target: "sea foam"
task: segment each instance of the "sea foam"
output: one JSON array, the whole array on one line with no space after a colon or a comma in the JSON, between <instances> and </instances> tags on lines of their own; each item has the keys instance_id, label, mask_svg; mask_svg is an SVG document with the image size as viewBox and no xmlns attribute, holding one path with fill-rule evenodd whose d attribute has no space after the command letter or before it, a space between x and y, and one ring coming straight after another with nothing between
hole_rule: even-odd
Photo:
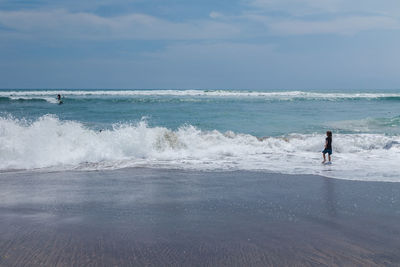
<instances>
[{"instance_id":1,"label":"sea foam","mask_svg":"<svg viewBox=\"0 0 400 267\"><path fill-rule=\"evenodd\" d=\"M260 137L228 131L224 133L217 131L205 131L190 125L183 125L175 130L159 127L149 127L145 121L129 124L115 124L112 128L100 131L88 128L83 123L72 121L63 121L52 115L47 115L31 122L8 117L0 117L0 171L41 169L70 170L88 170L111 169L130 167L174 168L202 170L261 170L292 174L320 174L331 177L349 179L379 181L393 181L400 182L400 173L398 166L400 151L400 137L377 134L334 134L333 144L334 148L333 163L330 167L321 165L321 151L323 147L325 136L321 134L294 134L278 137Z\"/></svg>"},{"instance_id":2,"label":"sea foam","mask_svg":"<svg viewBox=\"0 0 400 267\"><path fill-rule=\"evenodd\" d=\"M278 91L274 92L242 90L50 90L12 91L5 90L0 92L0 97L8 97L12 99L29 99L29 97L33 99L43 97L47 102L56 103L53 99L58 94L68 97L97 96L121 96L126 97L133 96L169 96L214 97L259 97L274 100L291 100L295 99L314 100L329 100L352 99L377 99L400 100L400 93L328 93L316 92L294 91Z\"/></svg>"}]
</instances>

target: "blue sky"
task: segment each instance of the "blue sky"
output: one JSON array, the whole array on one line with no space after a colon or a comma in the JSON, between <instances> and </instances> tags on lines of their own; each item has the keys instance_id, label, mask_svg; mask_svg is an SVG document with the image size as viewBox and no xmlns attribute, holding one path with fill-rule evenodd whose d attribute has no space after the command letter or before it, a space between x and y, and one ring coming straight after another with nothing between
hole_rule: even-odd
<instances>
[{"instance_id":1,"label":"blue sky","mask_svg":"<svg viewBox=\"0 0 400 267\"><path fill-rule=\"evenodd\" d=\"M400 4L398 0L223 0L134 0L130 1L114 0L30 0L0 0L0 88L123 88L260 89L400 89Z\"/></svg>"}]
</instances>

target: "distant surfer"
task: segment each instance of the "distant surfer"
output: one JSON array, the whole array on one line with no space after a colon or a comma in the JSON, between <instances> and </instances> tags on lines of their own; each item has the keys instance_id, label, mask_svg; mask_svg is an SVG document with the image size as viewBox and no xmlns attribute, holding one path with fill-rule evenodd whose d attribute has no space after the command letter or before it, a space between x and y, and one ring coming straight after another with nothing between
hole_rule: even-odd
<instances>
[{"instance_id":1,"label":"distant surfer","mask_svg":"<svg viewBox=\"0 0 400 267\"><path fill-rule=\"evenodd\" d=\"M61 95L59 94L58 93L57 98L58 104L63 104L63 101L61 99Z\"/></svg>"},{"instance_id":2,"label":"distant surfer","mask_svg":"<svg viewBox=\"0 0 400 267\"><path fill-rule=\"evenodd\" d=\"M328 153L328 160L329 160L326 164L331 164L332 145L332 133L331 131L327 131L326 133L327 137L325 140L325 147L323 151L322 150L323 156L323 162L321 163L325 164L326 161L326 153Z\"/></svg>"}]
</instances>

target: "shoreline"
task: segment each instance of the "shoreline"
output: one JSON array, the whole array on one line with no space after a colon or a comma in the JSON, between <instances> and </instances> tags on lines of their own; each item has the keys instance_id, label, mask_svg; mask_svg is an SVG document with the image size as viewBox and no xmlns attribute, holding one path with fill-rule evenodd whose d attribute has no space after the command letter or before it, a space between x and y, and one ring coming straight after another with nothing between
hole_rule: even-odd
<instances>
[{"instance_id":1,"label":"shoreline","mask_svg":"<svg viewBox=\"0 0 400 267\"><path fill-rule=\"evenodd\" d=\"M194 266L203 265L222 266L243 265L254 266L277 265L400 265L400 225L400 183L343 180L312 175L293 175L248 171L214 172L137 168L95 171L0 173L0 265L12 266L23 265L39 266L70 265L145 265L154 266L177 265Z\"/></svg>"},{"instance_id":2,"label":"shoreline","mask_svg":"<svg viewBox=\"0 0 400 267\"><path fill-rule=\"evenodd\" d=\"M138 171L140 172L144 170L151 171L153 170L157 172L160 171L168 172L191 173L201 173L205 174L222 173L257 173L261 175L264 174L268 176L273 175L289 177L293 176L294 177L315 177L338 180L341 181L375 183L387 183L400 184L400 181L386 180L367 180L356 177L357 178L340 177L330 176L322 174L303 173L299 174L287 173L274 171L263 169L255 169L251 170L243 169L234 169L230 170L224 169L189 169L165 167L134 166L130 166L128 167L113 168L95 169L67 169L63 170L59 169L52 169L52 167L29 169L16 169L0 170L0 178L2 174L28 175L33 174L37 175L44 174L71 173L92 173L101 172L105 173L109 172L128 171ZM324 167L331 167L331 164Z\"/></svg>"}]
</instances>

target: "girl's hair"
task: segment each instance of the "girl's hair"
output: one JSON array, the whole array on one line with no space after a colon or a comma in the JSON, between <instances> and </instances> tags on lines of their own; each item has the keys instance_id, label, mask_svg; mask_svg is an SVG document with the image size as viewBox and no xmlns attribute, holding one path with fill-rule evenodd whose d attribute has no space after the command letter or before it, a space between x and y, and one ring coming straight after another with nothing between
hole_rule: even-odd
<instances>
[{"instance_id":1,"label":"girl's hair","mask_svg":"<svg viewBox=\"0 0 400 267\"><path fill-rule=\"evenodd\" d=\"M332 137L332 132L330 131L328 131L326 132L327 136Z\"/></svg>"}]
</instances>

